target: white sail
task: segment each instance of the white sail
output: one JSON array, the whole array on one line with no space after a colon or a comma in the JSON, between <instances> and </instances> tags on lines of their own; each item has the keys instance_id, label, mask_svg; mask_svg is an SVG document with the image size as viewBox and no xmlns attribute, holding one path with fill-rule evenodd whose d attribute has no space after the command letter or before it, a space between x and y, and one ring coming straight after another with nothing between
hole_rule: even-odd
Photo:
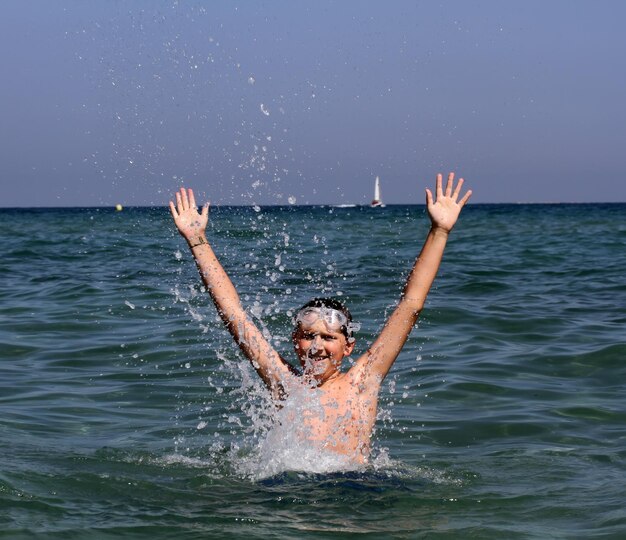
<instances>
[{"instance_id":1,"label":"white sail","mask_svg":"<svg viewBox=\"0 0 626 540\"><path fill-rule=\"evenodd\" d=\"M372 208L373 207L381 207L385 205L382 202L380 191L380 181L379 176L376 176L375 183L374 194L374 198L371 203Z\"/></svg>"}]
</instances>

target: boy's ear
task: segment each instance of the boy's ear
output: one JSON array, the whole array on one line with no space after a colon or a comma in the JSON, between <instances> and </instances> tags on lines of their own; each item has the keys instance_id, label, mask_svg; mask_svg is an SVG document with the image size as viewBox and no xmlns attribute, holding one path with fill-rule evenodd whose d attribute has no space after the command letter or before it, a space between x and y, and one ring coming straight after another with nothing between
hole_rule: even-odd
<instances>
[{"instance_id":1,"label":"boy's ear","mask_svg":"<svg viewBox=\"0 0 626 540\"><path fill-rule=\"evenodd\" d=\"M350 356L352 353L355 346L355 340L353 339L350 341L346 340L346 344L344 349L345 351L345 356Z\"/></svg>"}]
</instances>

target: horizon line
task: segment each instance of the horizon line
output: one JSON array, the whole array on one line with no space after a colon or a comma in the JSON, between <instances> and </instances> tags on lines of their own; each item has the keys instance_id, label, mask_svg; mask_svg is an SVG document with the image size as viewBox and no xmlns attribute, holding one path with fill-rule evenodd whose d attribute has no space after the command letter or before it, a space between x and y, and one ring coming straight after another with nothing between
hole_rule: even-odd
<instances>
[{"instance_id":1,"label":"horizon line","mask_svg":"<svg viewBox=\"0 0 626 540\"><path fill-rule=\"evenodd\" d=\"M209 206L214 207L231 207L252 208L256 206L261 208L265 207L284 208L313 207L326 207L342 209L359 208L370 208L370 204L346 203L318 203L296 204L277 204L273 203L263 204L256 203L244 204L237 203L233 204L216 203ZM537 201L533 202L527 201L519 201L517 202L477 202L471 203L468 207L478 206L501 205L570 205L605 204L625 204L626 201ZM117 210L117 204L111 204L109 205L68 205L46 206L0 206L0 210L69 209L104 209ZM122 209L159 208L168 209L168 205L154 205L132 204L127 206L121 205ZM426 203L385 203L383 207L378 209L384 210L384 207L393 207L408 206L425 207Z\"/></svg>"}]
</instances>

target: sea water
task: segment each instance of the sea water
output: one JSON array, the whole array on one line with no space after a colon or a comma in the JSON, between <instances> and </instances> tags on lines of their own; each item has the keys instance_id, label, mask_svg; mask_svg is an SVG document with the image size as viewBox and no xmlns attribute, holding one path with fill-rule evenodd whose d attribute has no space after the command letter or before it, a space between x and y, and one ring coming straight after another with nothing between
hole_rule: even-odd
<instances>
[{"instance_id":1,"label":"sea water","mask_svg":"<svg viewBox=\"0 0 626 540\"><path fill-rule=\"evenodd\" d=\"M166 208L90 209L0 209L1 260L0 265L0 536L8 538L342 538L348 536L408 538L622 538L626 533L626 273L626 205L468 205L452 233L440 272L419 322L383 386L370 465L352 468L335 456L317 454L287 432L276 433L268 395L223 328L201 283L187 247L176 233ZM290 335L293 311L313 296L338 296L347 302L360 327L354 357L365 351L390 313L429 227L423 206L388 206L384 208L289 207L213 207L208 235L250 314L280 353L294 361Z\"/></svg>"}]
</instances>

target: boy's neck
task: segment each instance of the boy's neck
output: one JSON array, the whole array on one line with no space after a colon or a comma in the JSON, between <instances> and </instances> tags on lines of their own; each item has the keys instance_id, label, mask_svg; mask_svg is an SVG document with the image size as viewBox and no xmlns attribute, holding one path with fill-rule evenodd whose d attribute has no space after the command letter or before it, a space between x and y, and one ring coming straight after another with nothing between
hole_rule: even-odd
<instances>
[{"instance_id":1,"label":"boy's neck","mask_svg":"<svg viewBox=\"0 0 626 540\"><path fill-rule=\"evenodd\" d=\"M331 374L327 377L321 376L317 376L311 373L303 372L302 375L304 382L308 385L315 388L319 388L327 383L336 379L341 375L341 372L338 370Z\"/></svg>"}]
</instances>

